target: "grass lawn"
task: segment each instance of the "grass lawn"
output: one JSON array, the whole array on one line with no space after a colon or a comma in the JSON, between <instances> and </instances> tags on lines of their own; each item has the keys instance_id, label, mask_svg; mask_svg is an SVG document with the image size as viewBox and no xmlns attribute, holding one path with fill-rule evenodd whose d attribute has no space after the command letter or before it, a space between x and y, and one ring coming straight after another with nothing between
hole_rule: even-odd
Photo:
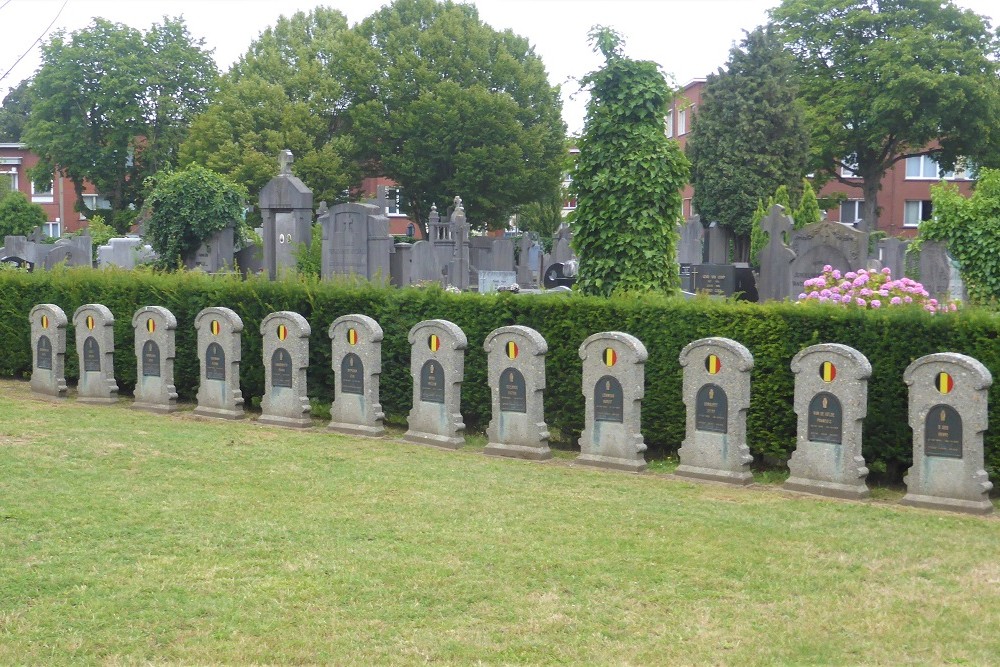
<instances>
[{"instance_id":1,"label":"grass lawn","mask_svg":"<svg viewBox=\"0 0 1000 667\"><path fill-rule=\"evenodd\" d=\"M313 429L306 432L198 419L186 413L161 417L127 410L128 401L110 407L34 400L24 382L0 381L0 663L301 663L374 664L416 663L711 664L996 664L1000 658L1000 521L900 507L889 502L851 503L783 494L773 484L741 489L676 480L662 474L631 475L573 467L564 457L542 464L484 457L481 438L457 453L385 440L352 439Z\"/></svg>"}]
</instances>

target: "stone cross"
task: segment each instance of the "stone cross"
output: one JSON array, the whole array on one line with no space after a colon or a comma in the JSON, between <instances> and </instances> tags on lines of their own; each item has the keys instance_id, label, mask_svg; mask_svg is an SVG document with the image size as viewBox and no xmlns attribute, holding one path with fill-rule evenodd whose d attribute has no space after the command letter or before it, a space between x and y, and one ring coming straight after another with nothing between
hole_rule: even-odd
<instances>
[{"instance_id":1,"label":"stone cross","mask_svg":"<svg viewBox=\"0 0 1000 667\"><path fill-rule=\"evenodd\" d=\"M174 383L174 362L176 355L175 339L177 324L175 316L165 308L157 306L147 306L137 310L132 319L134 334L134 348L137 361L137 377L132 408L161 413L169 413L178 409L177 400L178 395Z\"/></svg>"},{"instance_id":2,"label":"stone cross","mask_svg":"<svg viewBox=\"0 0 1000 667\"><path fill-rule=\"evenodd\" d=\"M291 167L294 161L294 154L289 150L286 149L279 152L278 160L279 168L279 174L283 175L287 175L291 174Z\"/></svg>"},{"instance_id":3,"label":"stone cross","mask_svg":"<svg viewBox=\"0 0 1000 667\"><path fill-rule=\"evenodd\" d=\"M87 304L78 308L73 314L73 323L75 330L75 340L79 361L78 401L90 403L116 403L119 388L114 376L114 316L108 308L100 304Z\"/></svg>"},{"instance_id":4,"label":"stone cross","mask_svg":"<svg viewBox=\"0 0 1000 667\"><path fill-rule=\"evenodd\" d=\"M384 414L380 401L381 347L384 335L381 326L373 318L358 314L349 314L338 318L332 323L328 331L331 342L331 361L336 380L335 385L335 397L330 407L331 420L328 426L330 430L355 435L380 436L386 433L383 424Z\"/></svg>"},{"instance_id":5,"label":"stone cross","mask_svg":"<svg viewBox=\"0 0 1000 667\"><path fill-rule=\"evenodd\" d=\"M463 434L465 426L460 410L461 400L461 387L464 375L464 357L467 346L467 339L463 331L455 324L445 320L426 320L412 326L407 337L411 345L411 372L413 379L412 408L407 419L409 427L403 438L407 441L453 449L458 449L465 443Z\"/></svg>"},{"instance_id":6,"label":"stone cross","mask_svg":"<svg viewBox=\"0 0 1000 667\"><path fill-rule=\"evenodd\" d=\"M202 310L195 317L194 324L197 334L197 347L200 364L200 383L197 395L197 406L193 412L198 415L226 419L240 419L245 416L243 406L244 401L240 386L241 340L243 323L238 314L226 307L210 307Z\"/></svg>"},{"instance_id":7,"label":"stone cross","mask_svg":"<svg viewBox=\"0 0 1000 667\"><path fill-rule=\"evenodd\" d=\"M261 401L262 414L258 422L271 425L302 428L311 426L310 411L311 407L307 393L307 373L309 362L309 339L311 328L307 320L300 314L289 311L279 311L267 315L261 323L262 350L265 373L265 391Z\"/></svg>"},{"instance_id":8,"label":"stone cross","mask_svg":"<svg viewBox=\"0 0 1000 667\"><path fill-rule=\"evenodd\" d=\"M774 205L766 217L761 220L760 225L769 238L767 243L758 256L760 267L757 287L760 300L784 300L790 296L791 286L791 264L795 258L795 253L786 245L785 234L790 233L794 227L792 219L784 214L784 208L779 205Z\"/></svg>"},{"instance_id":9,"label":"stone cross","mask_svg":"<svg viewBox=\"0 0 1000 667\"><path fill-rule=\"evenodd\" d=\"M30 382L31 392L54 398L61 399L66 397L67 387L65 378L66 332L68 320L63 310L55 304L39 304L32 308L29 317L31 332L33 362Z\"/></svg>"},{"instance_id":10,"label":"stone cross","mask_svg":"<svg viewBox=\"0 0 1000 667\"><path fill-rule=\"evenodd\" d=\"M488 380L491 391L492 418L487 429L488 443L484 453L489 455L540 460L550 459L552 455L548 445L549 432L544 417L545 363L547 345L542 335L533 329L523 326L507 326L496 329L487 336L483 346L488 358Z\"/></svg>"}]
</instances>

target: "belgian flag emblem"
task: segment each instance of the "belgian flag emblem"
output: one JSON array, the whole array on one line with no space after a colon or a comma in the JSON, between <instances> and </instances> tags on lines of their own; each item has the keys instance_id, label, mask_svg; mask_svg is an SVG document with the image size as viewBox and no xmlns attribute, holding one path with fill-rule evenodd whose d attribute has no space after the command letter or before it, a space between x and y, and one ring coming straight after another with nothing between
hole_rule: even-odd
<instances>
[{"instance_id":1,"label":"belgian flag emblem","mask_svg":"<svg viewBox=\"0 0 1000 667\"><path fill-rule=\"evenodd\" d=\"M43 329L47 329L49 324L49 320L47 316L43 314L41 317L41 325Z\"/></svg>"},{"instance_id":2,"label":"belgian flag emblem","mask_svg":"<svg viewBox=\"0 0 1000 667\"><path fill-rule=\"evenodd\" d=\"M85 323L88 330L93 330L95 325L94 318L91 314L86 317Z\"/></svg>"},{"instance_id":3,"label":"belgian flag emblem","mask_svg":"<svg viewBox=\"0 0 1000 667\"><path fill-rule=\"evenodd\" d=\"M287 326L283 324L279 324L277 328L277 336L279 340L284 341L287 337L288 333Z\"/></svg>"},{"instance_id":4,"label":"belgian flag emblem","mask_svg":"<svg viewBox=\"0 0 1000 667\"><path fill-rule=\"evenodd\" d=\"M155 332L156 327L155 320L151 318L148 318L146 324L146 330L151 334Z\"/></svg>"},{"instance_id":5,"label":"belgian flag emblem","mask_svg":"<svg viewBox=\"0 0 1000 667\"><path fill-rule=\"evenodd\" d=\"M722 367L721 361L716 354L709 354L706 359L705 363L707 372L712 375L718 374Z\"/></svg>"},{"instance_id":6,"label":"belgian flag emblem","mask_svg":"<svg viewBox=\"0 0 1000 667\"><path fill-rule=\"evenodd\" d=\"M606 348L603 353L603 361L606 366L610 367L614 366L617 362L617 354L614 349L610 348Z\"/></svg>"},{"instance_id":7,"label":"belgian flag emblem","mask_svg":"<svg viewBox=\"0 0 1000 667\"><path fill-rule=\"evenodd\" d=\"M433 352L438 351L440 347L440 341L439 336L435 334L431 334L429 337L428 342L429 349Z\"/></svg>"},{"instance_id":8,"label":"belgian flag emblem","mask_svg":"<svg viewBox=\"0 0 1000 667\"><path fill-rule=\"evenodd\" d=\"M211 333L214 335L218 335L220 331L220 323L216 320L212 320L210 327Z\"/></svg>"},{"instance_id":9,"label":"belgian flag emblem","mask_svg":"<svg viewBox=\"0 0 1000 667\"><path fill-rule=\"evenodd\" d=\"M836 367L831 361L826 361L821 364L819 371L820 376L824 382L832 382L836 377Z\"/></svg>"},{"instance_id":10,"label":"belgian flag emblem","mask_svg":"<svg viewBox=\"0 0 1000 667\"><path fill-rule=\"evenodd\" d=\"M941 372L936 375L935 383L936 389L942 394L948 394L954 389L954 380L947 372Z\"/></svg>"},{"instance_id":11,"label":"belgian flag emblem","mask_svg":"<svg viewBox=\"0 0 1000 667\"><path fill-rule=\"evenodd\" d=\"M510 359L516 359L518 355L519 351L517 344L513 341L507 341L505 348L506 355Z\"/></svg>"},{"instance_id":12,"label":"belgian flag emblem","mask_svg":"<svg viewBox=\"0 0 1000 667\"><path fill-rule=\"evenodd\" d=\"M347 340L350 345L356 345L358 341L358 335L356 329L350 327L347 332Z\"/></svg>"}]
</instances>

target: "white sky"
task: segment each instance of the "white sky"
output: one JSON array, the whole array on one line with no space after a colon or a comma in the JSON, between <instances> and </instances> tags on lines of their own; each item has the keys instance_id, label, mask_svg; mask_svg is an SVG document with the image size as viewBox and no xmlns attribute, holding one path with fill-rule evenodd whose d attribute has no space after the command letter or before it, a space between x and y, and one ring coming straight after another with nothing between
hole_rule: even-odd
<instances>
[{"instance_id":1,"label":"white sky","mask_svg":"<svg viewBox=\"0 0 1000 667\"><path fill-rule=\"evenodd\" d=\"M703 77L724 64L731 46L742 38L743 32L766 22L766 11L781 0L466 0L478 6L481 19L496 29L510 29L528 39L544 62L552 83L562 85L565 119L571 133L581 130L586 100L573 80L600 66L602 60L588 47L586 35L593 25L610 25L625 36L627 56L655 61L680 84ZM213 50L220 69L224 71L247 49L251 41L281 16L323 5L341 10L353 25L380 8L387 0L149 0L64 0L38 0L0 0L0 77L27 51L31 51L0 83L0 98L39 66L38 46L31 46L59 13L52 28L73 31L86 27L96 16L145 30L164 16L183 16L191 35L205 40L205 47ZM1000 12L998 0L957 0L958 5L991 17L995 28Z\"/></svg>"}]
</instances>

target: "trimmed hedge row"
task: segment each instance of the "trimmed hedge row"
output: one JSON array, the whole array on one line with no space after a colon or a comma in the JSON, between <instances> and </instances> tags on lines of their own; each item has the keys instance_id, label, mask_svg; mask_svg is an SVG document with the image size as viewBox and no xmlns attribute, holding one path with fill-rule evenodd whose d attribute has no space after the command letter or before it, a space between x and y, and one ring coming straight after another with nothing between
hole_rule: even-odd
<instances>
[{"instance_id":1,"label":"trimmed hedge row","mask_svg":"<svg viewBox=\"0 0 1000 667\"><path fill-rule=\"evenodd\" d=\"M685 422L678 354L687 343L706 336L726 336L747 345L755 359L747 438L757 460L785 459L794 448L796 421L792 408L793 378L788 364L799 349L821 342L849 344L867 356L873 367L864 432L864 454L874 476L898 482L911 462L911 434L907 418L907 393L901 377L908 363L925 354L949 351L971 355L996 373L1000 370L1000 318L978 309L933 317L918 310L865 311L821 305L731 303L707 300L687 301L654 296L608 299L571 295L451 294L439 289L396 289L335 282L245 280L192 273L162 274L108 270L63 269L47 272L0 271L0 375L25 377L32 369L28 312L37 303L49 302L61 306L69 317L83 303L102 303L115 314L116 377L125 393L135 386L136 374L131 319L135 310L148 304L166 307L178 318L176 384L181 398L194 399L199 376L193 320L202 307L224 305L239 313L244 323L241 386L248 405L258 405L264 386L260 321L273 311L288 310L302 314L312 325L309 378L310 397L321 404L333 399L328 326L340 315L359 312L375 318L385 330L381 399L390 423L403 424L412 402L407 331L420 320L438 318L458 323L469 339L461 408L469 429L483 430L491 417L484 339L496 327L520 323L538 330L548 340L546 418L556 439L573 445L583 426L584 405L578 347L589 334L616 329L637 336L649 349L642 429L652 455L675 452L683 439ZM1000 476L1000 430L986 432L987 469L993 478ZM991 391L990 423L1000 425L1000 376ZM70 380L79 376L71 331L66 370Z\"/></svg>"}]
</instances>

